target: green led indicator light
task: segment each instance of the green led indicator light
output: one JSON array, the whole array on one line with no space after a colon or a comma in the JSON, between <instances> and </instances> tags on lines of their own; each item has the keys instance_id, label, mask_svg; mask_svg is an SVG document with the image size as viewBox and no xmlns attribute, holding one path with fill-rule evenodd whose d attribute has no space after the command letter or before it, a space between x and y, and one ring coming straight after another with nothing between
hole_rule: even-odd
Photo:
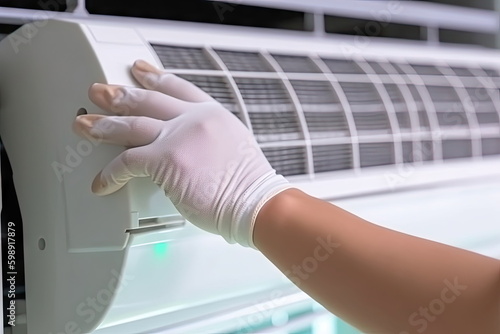
<instances>
[{"instance_id":1,"label":"green led indicator light","mask_svg":"<svg viewBox=\"0 0 500 334\"><path fill-rule=\"evenodd\" d=\"M158 243L154 245L154 252L157 257L165 257L168 252L168 244L165 242L161 243Z\"/></svg>"}]
</instances>

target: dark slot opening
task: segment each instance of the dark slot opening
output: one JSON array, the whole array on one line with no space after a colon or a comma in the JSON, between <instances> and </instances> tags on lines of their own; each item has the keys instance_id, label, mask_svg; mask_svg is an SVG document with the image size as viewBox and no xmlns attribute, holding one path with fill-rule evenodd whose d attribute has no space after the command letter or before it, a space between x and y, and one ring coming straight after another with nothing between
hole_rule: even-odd
<instances>
[{"instance_id":1,"label":"dark slot opening","mask_svg":"<svg viewBox=\"0 0 500 334\"><path fill-rule=\"evenodd\" d=\"M445 43L468 44L473 44L493 48L495 47L495 43L496 35L494 34L461 31L448 29L439 29L439 40Z\"/></svg>"},{"instance_id":2,"label":"dark slot opening","mask_svg":"<svg viewBox=\"0 0 500 334\"><path fill-rule=\"evenodd\" d=\"M421 1L437 3L445 4L450 5L467 7L492 10L494 9L494 1L478 1L458 0L460 1L454 0L419 0Z\"/></svg>"},{"instance_id":3,"label":"dark slot opening","mask_svg":"<svg viewBox=\"0 0 500 334\"><path fill-rule=\"evenodd\" d=\"M0 40L1 40L11 33L18 29L21 26L17 25L1 24L0 25Z\"/></svg>"},{"instance_id":4,"label":"dark slot opening","mask_svg":"<svg viewBox=\"0 0 500 334\"><path fill-rule=\"evenodd\" d=\"M48 11L52 11L63 12L67 10L66 0L0 0L0 6L27 9L31 9Z\"/></svg>"},{"instance_id":5,"label":"dark slot opening","mask_svg":"<svg viewBox=\"0 0 500 334\"><path fill-rule=\"evenodd\" d=\"M374 20L354 18L325 15L325 31L328 33L372 37L378 37L397 38L413 40L421 40L425 39L421 31L421 27L419 26L389 22L385 22Z\"/></svg>"},{"instance_id":6,"label":"dark slot opening","mask_svg":"<svg viewBox=\"0 0 500 334\"><path fill-rule=\"evenodd\" d=\"M311 30L306 26L305 13L296 11L268 8L215 1L191 0L161 2L150 0L137 1L125 0L86 0L86 9L92 14L123 16L173 20L231 25L306 31Z\"/></svg>"},{"instance_id":7,"label":"dark slot opening","mask_svg":"<svg viewBox=\"0 0 500 334\"><path fill-rule=\"evenodd\" d=\"M21 26L19 25L1 24L0 25L0 34L8 34L12 32L13 32Z\"/></svg>"}]
</instances>

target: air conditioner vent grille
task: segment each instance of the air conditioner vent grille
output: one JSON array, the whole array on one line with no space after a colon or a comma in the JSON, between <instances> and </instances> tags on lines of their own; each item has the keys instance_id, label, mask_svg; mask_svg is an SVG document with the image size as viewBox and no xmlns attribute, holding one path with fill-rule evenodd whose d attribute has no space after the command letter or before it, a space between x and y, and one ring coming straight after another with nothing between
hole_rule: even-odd
<instances>
[{"instance_id":1,"label":"air conditioner vent grille","mask_svg":"<svg viewBox=\"0 0 500 334\"><path fill-rule=\"evenodd\" d=\"M341 104L330 83L325 81L292 80L291 84L301 104L311 138L322 138L348 136L349 132L348 126L344 111Z\"/></svg>"},{"instance_id":2,"label":"air conditioner vent grille","mask_svg":"<svg viewBox=\"0 0 500 334\"><path fill-rule=\"evenodd\" d=\"M419 126L424 129L428 129L430 128L430 124L426 109L422 98L419 92L417 87L413 85L408 85L408 87L410 91L417 110L417 115L419 122Z\"/></svg>"},{"instance_id":3,"label":"air conditioner vent grille","mask_svg":"<svg viewBox=\"0 0 500 334\"><path fill-rule=\"evenodd\" d=\"M492 112L484 112L478 113L476 114L478 123L481 124L490 124L499 123L499 118L498 114L494 111L490 111Z\"/></svg>"},{"instance_id":4,"label":"air conditioner vent grille","mask_svg":"<svg viewBox=\"0 0 500 334\"><path fill-rule=\"evenodd\" d=\"M294 106L282 83L278 80L270 79L235 78L235 81L246 105L254 133L258 141L262 142L269 141L292 140L299 139L303 137L299 124Z\"/></svg>"},{"instance_id":5,"label":"air conditioner vent grille","mask_svg":"<svg viewBox=\"0 0 500 334\"><path fill-rule=\"evenodd\" d=\"M483 70L486 74L495 84L498 88L500 85L500 72L496 70L489 68L484 68Z\"/></svg>"},{"instance_id":6,"label":"air conditioner vent grille","mask_svg":"<svg viewBox=\"0 0 500 334\"><path fill-rule=\"evenodd\" d=\"M420 127L425 128L423 129L428 129L430 128L430 124L428 116L426 111L424 110L419 110L417 113L419 121Z\"/></svg>"},{"instance_id":7,"label":"air conditioner vent grille","mask_svg":"<svg viewBox=\"0 0 500 334\"><path fill-rule=\"evenodd\" d=\"M408 113L402 112L397 112L396 115L400 130L402 131L406 130L410 130L411 126L410 117Z\"/></svg>"},{"instance_id":8,"label":"air conditioner vent grille","mask_svg":"<svg viewBox=\"0 0 500 334\"><path fill-rule=\"evenodd\" d=\"M226 108L235 114L240 114L240 109L237 103L231 88L224 77L209 76L191 75L178 75L181 77L191 82L209 94L219 102Z\"/></svg>"},{"instance_id":9,"label":"air conditioner vent grille","mask_svg":"<svg viewBox=\"0 0 500 334\"><path fill-rule=\"evenodd\" d=\"M292 103L281 81L273 79L235 78L235 81L240 91L243 98L247 104L254 105L260 105L264 109L268 106L276 106L291 105ZM273 110L277 108L269 108Z\"/></svg>"},{"instance_id":10,"label":"air conditioner vent grille","mask_svg":"<svg viewBox=\"0 0 500 334\"><path fill-rule=\"evenodd\" d=\"M289 176L306 174L306 152L305 147L298 146L296 147L283 147L263 148L263 152L266 157L270 163L277 172L285 176Z\"/></svg>"},{"instance_id":11,"label":"air conditioner vent grille","mask_svg":"<svg viewBox=\"0 0 500 334\"><path fill-rule=\"evenodd\" d=\"M500 137L498 138L483 138L482 141L482 154L483 156L494 155L500 155Z\"/></svg>"},{"instance_id":12,"label":"air conditioner vent grille","mask_svg":"<svg viewBox=\"0 0 500 334\"><path fill-rule=\"evenodd\" d=\"M410 130L411 126L410 117L407 105L403 96L399 88L394 84L384 84L385 88L390 98L395 111L399 126L400 130L404 131L405 130Z\"/></svg>"},{"instance_id":13,"label":"air conditioner vent grille","mask_svg":"<svg viewBox=\"0 0 500 334\"><path fill-rule=\"evenodd\" d=\"M498 71L494 69L488 68L483 68L483 70L487 76L491 77L496 78L500 77L500 75Z\"/></svg>"},{"instance_id":14,"label":"air conditioner vent grille","mask_svg":"<svg viewBox=\"0 0 500 334\"><path fill-rule=\"evenodd\" d=\"M333 171L349 169L353 169L352 146L348 144L341 144L337 145L327 145L313 146L312 149L314 165L314 170L316 173Z\"/></svg>"},{"instance_id":15,"label":"air conditioner vent grille","mask_svg":"<svg viewBox=\"0 0 500 334\"><path fill-rule=\"evenodd\" d=\"M448 112L442 111L436 113L437 118L440 125L444 127L448 127L465 126L467 125L467 120L466 115L462 112L458 112L450 111Z\"/></svg>"},{"instance_id":16,"label":"air conditioner vent grille","mask_svg":"<svg viewBox=\"0 0 500 334\"><path fill-rule=\"evenodd\" d=\"M362 83L352 82L341 82L340 84L349 102L352 107L353 112L360 111L364 111L379 110L384 107L381 99L373 84L361 82Z\"/></svg>"},{"instance_id":17,"label":"air conditioner vent grille","mask_svg":"<svg viewBox=\"0 0 500 334\"><path fill-rule=\"evenodd\" d=\"M351 107L354 121L356 128L360 134L373 133L387 134L391 133L390 121L387 114L387 110L373 84L367 83L341 82L340 84Z\"/></svg>"},{"instance_id":18,"label":"air conditioner vent grille","mask_svg":"<svg viewBox=\"0 0 500 334\"><path fill-rule=\"evenodd\" d=\"M431 62L408 63L401 60L354 60L316 54L307 55L225 49L210 50L200 47L152 45L166 69L192 82L212 96L250 128L271 164L279 173L289 176L331 172L348 169L364 170L369 167L437 161L448 161L500 154L500 76L497 68L460 65L449 66Z\"/></svg>"},{"instance_id":19,"label":"air conditioner vent grille","mask_svg":"<svg viewBox=\"0 0 500 334\"><path fill-rule=\"evenodd\" d=\"M373 133L386 134L391 133L389 120L387 115L385 111L381 111L379 112L357 112L353 114L353 116L357 131L361 134Z\"/></svg>"},{"instance_id":20,"label":"air conditioner vent grille","mask_svg":"<svg viewBox=\"0 0 500 334\"><path fill-rule=\"evenodd\" d=\"M454 87L438 86L427 86L429 93L434 104L438 121L440 125L444 127L467 126L468 123L466 115L464 111L464 106L459 97L453 88Z\"/></svg>"},{"instance_id":21,"label":"air conditioner vent grille","mask_svg":"<svg viewBox=\"0 0 500 334\"><path fill-rule=\"evenodd\" d=\"M395 164L394 147L394 143L385 142L383 143L361 143L359 148L360 150L360 161L361 167L368 167Z\"/></svg>"},{"instance_id":22,"label":"air conditioner vent grille","mask_svg":"<svg viewBox=\"0 0 500 334\"><path fill-rule=\"evenodd\" d=\"M496 110L494 102L491 98L496 92L486 89L482 87L476 87L472 88L466 88L469 95L469 101L470 106L472 106L476 113L477 120L479 124L486 124L499 123L499 116Z\"/></svg>"},{"instance_id":23,"label":"air conditioner vent grille","mask_svg":"<svg viewBox=\"0 0 500 334\"><path fill-rule=\"evenodd\" d=\"M331 59L325 58L327 59L322 59L331 72L335 74L366 74L356 62L352 60L336 59Z\"/></svg>"},{"instance_id":24,"label":"air conditioner vent grille","mask_svg":"<svg viewBox=\"0 0 500 334\"><path fill-rule=\"evenodd\" d=\"M269 113L253 112L249 112L250 118L255 136L259 142L274 141L296 140L301 138L301 136L295 115L291 112L275 112Z\"/></svg>"},{"instance_id":25,"label":"air conditioner vent grille","mask_svg":"<svg viewBox=\"0 0 500 334\"><path fill-rule=\"evenodd\" d=\"M449 140L443 140L443 159L447 159L466 158L472 156L472 145L470 140L464 139L451 139Z\"/></svg>"},{"instance_id":26,"label":"air conditioner vent grille","mask_svg":"<svg viewBox=\"0 0 500 334\"><path fill-rule=\"evenodd\" d=\"M181 47L152 44L153 49L154 49L163 65L167 69L193 69L210 70L215 68L210 59L202 48Z\"/></svg>"},{"instance_id":27,"label":"air conditioner vent grille","mask_svg":"<svg viewBox=\"0 0 500 334\"><path fill-rule=\"evenodd\" d=\"M403 162L406 163L411 163L415 161L414 159L414 155L413 144L411 141L404 141L403 143L402 141L403 157Z\"/></svg>"},{"instance_id":28,"label":"air conditioner vent grille","mask_svg":"<svg viewBox=\"0 0 500 334\"><path fill-rule=\"evenodd\" d=\"M462 67L451 67L455 74L459 76L470 77L474 77L474 75L470 69Z\"/></svg>"},{"instance_id":29,"label":"air conditioner vent grille","mask_svg":"<svg viewBox=\"0 0 500 334\"><path fill-rule=\"evenodd\" d=\"M345 137L349 136L349 131L346 119L344 114L339 112L332 113L318 112L306 112L305 117L306 121L311 138L324 138L341 137Z\"/></svg>"},{"instance_id":30,"label":"air conditioner vent grille","mask_svg":"<svg viewBox=\"0 0 500 334\"><path fill-rule=\"evenodd\" d=\"M291 80L291 83L302 105L341 105L337 96L334 92L330 83L326 81L317 81L295 80Z\"/></svg>"},{"instance_id":31,"label":"air conditioner vent grille","mask_svg":"<svg viewBox=\"0 0 500 334\"><path fill-rule=\"evenodd\" d=\"M280 66L284 72L305 73L321 73L321 72L311 59L307 57L300 56L278 55L273 55L274 58Z\"/></svg>"},{"instance_id":32,"label":"air conditioner vent grille","mask_svg":"<svg viewBox=\"0 0 500 334\"><path fill-rule=\"evenodd\" d=\"M442 76L442 75L441 71L435 66L433 65L419 65L413 64L411 65L415 72L420 75L431 75Z\"/></svg>"},{"instance_id":33,"label":"air conditioner vent grille","mask_svg":"<svg viewBox=\"0 0 500 334\"><path fill-rule=\"evenodd\" d=\"M401 108L397 108L400 109L405 109L405 101L397 85L393 84L386 84L384 85L385 87L387 92L393 103L394 104L401 104Z\"/></svg>"},{"instance_id":34,"label":"air conditioner vent grille","mask_svg":"<svg viewBox=\"0 0 500 334\"><path fill-rule=\"evenodd\" d=\"M382 63L372 62L368 62L368 63L373 70L378 74L388 74L388 72L384 67Z\"/></svg>"},{"instance_id":35,"label":"air conditioner vent grille","mask_svg":"<svg viewBox=\"0 0 500 334\"><path fill-rule=\"evenodd\" d=\"M218 55L225 64L229 71L235 71L263 72L270 72L271 70L270 66L265 62L263 58L259 53L249 52L238 52L230 51L216 50Z\"/></svg>"},{"instance_id":36,"label":"air conditioner vent grille","mask_svg":"<svg viewBox=\"0 0 500 334\"><path fill-rule=\"evenodd\" d=\"M402 75L407 74L407 70L405 70L405 67L408 65L395 63L393 65L397 73Z\"/></svg>"},{"instance_id":37,"label":"air conditioner vent grille","mask_svg":"<svg viewBox=\"0 0 500 334\"><path fill-rule=\"evenodd\" d=\"M415 153L421 157L419 158L423 161L432 161L434 158L434 151L433 142L431 141L423 141L420 143L420 147Z\"/></svg>"}]
</instances>

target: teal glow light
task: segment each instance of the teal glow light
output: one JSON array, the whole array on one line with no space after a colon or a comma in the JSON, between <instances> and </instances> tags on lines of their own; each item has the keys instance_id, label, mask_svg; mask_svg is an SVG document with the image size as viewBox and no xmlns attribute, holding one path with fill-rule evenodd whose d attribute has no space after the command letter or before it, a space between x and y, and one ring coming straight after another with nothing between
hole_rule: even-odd
<instances>
[{"instance_id":1,"label":"teal glow light","mask_svg":"<svg viewBox=\"0 0 500 334\"><path fill-rule=\"evenodd\" d=\"M168 254L169 244L166 242L162 242L160 243L156 243L154 246L154 253L157 259L158 258L164 258Z\"/></svg>"}]
</instances>

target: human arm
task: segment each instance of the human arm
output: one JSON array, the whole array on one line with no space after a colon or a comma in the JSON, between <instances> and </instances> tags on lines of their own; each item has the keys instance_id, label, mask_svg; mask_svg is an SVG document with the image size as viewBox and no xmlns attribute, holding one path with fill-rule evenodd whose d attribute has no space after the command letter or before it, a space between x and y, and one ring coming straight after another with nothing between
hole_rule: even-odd
<instances>
[{"instance_id":1,"label":"human arm","mask_svg":"<svg viewBox=\"0 0 500 334\"><path fill-rule=\"evenodd\" d=\"M367 333L399 334L408 333L462 334L477 333L500 333L500 261L464 250L394 231L368 222L336 206L308 195L296 189L289 189L275 196L261 210L257 218L254 233L254 243L261 252L304 291L335 314Z\"/></svg>"}]
</instances>

